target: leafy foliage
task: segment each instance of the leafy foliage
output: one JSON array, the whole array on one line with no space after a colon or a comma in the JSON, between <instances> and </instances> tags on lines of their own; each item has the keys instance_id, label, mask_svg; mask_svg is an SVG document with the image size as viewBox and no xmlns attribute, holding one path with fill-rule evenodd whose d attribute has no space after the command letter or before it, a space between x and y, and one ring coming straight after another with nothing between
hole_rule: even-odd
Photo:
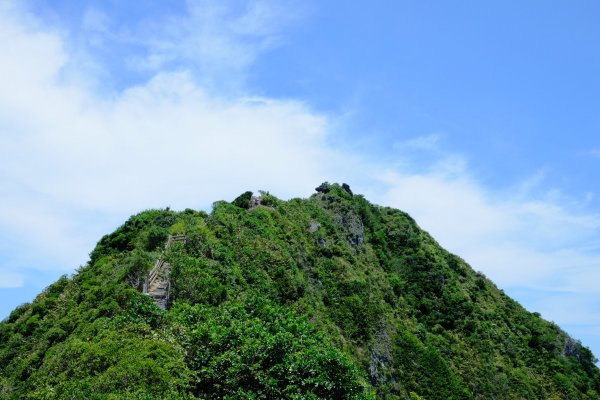
<instances>
[{"instance_id":1,"label":"leafy foliage","mask_svg":"<svg viewBox=\"0 0 600 400\"><path fill-rule=\"evenodd\" d=\"M0 326L0 398L17 399L91 398L184 399L201 398L290 399L600 399L600 373L591 352L555 325L524 309L481 274L473 271L463 260L445 251L404 212L373 205L345 185L323 183L311 198L283 201L264 191L255 202L250 191L230 202L215 202L212 212L151 210L135 215L113 233L102 238L90 256L90 262L71 277L62 277L31 302L16 308ZM153 262L160 256L170 263L171 308L164 312L140 291ZM187 240L163 249L169 234L185 234Z\"/></svg>"}]
</instances>

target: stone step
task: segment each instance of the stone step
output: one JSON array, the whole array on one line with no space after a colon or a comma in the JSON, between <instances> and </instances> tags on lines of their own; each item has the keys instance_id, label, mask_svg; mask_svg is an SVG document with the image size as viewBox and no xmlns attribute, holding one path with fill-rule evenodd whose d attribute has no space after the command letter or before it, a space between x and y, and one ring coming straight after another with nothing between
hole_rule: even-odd
<instances>
[{"instance_id":1,"label":"stone step","mask_svg":"<svg viewBox=\"0 0 600 400\"><path fill-rule=\"evenodd\" d=\"M155 281L149 285L148 290L149 291L150 291L161 288L165 288L168 286L168 282L166 281Z\"/></svg>"},{"instance_id":2,"label":"stone step","mask_svg":"<svg viewBox=\"0 0 600 400\"><path fill-rule=\"evenodd\" d=\"M169 277L170 265L161 258L159 258L148 275L144 286L143 293L151 296L159 308L166 309L168 301L169 283ZM185 242L186 238L185 235L170 235L164 248L168 248L172 242L179 241Z\"/></svg>"}]
</instances>

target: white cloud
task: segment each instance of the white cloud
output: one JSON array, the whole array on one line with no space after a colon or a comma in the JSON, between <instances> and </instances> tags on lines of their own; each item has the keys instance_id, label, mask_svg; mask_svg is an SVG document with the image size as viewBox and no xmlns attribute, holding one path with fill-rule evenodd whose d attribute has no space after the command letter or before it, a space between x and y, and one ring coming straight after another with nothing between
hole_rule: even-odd
<instances>
[{"instance_id":1,"label":"white cloud","mask_svg":"<svg viewBox=\"0 0 600 400\"><path fill-rule=\"evenodd\" d=\"M600 215L577 213L554 201L527 198L522 191L512 192L490 192L469 177L468 171L451 166L448 173L439 169L423 174L408 174L397 171L389 171L379 177L386 187L380 197L380 202L400 208L408 212L445 247L464 258L476 269L481 270L502 286L542 286L549 290L561 290L565 289L587 291L600 294L600 290L594 285L585 284L591 276L598 273L600 264L600 245L597 233L600 226Z\"/></svg>"},{"instance_id":2,"label":"white cloud","mask_svg":"<svg viewBox=\"0 0 600 400\"><path fill-rule=\"evenodd\" d=\"M109 20L97 10L89 10L84 26L95 28L103 33L102 40L95 36L95 42L109 42L113 48L128 48L124 59L117 62L122 62L124 66L135 71L155 73L182 67L193 71L196 80L202 82L202 86L214 88L221 92L225 90L238 90L243 84L248 66L254 63L261 54L278 46L283 42L281 31L301 19L305 13L300 2L262 0L246 2L203 0L187 0L185 4L185 14L171 13L158 18L154 15L152 19L144 18L124 26L114 26L112 31L108 31Z\"/></svg>"},{"instance_id":3,"label":"white cloud","mask_svg":"<svg viewBox=\"0 0 600 400\"><path fill-rule=\"evenodd\" d=\"M5 14L0 14L0 73L4 77L0 82L0 174L5 192L0 201L0 226L28 239L37 249L72 263L76 253L82 263L99 233L95 230L90 231L90 237L81 238L76 231L84 229L87 213L103 214L112 223L144 208L167 206L179 207L204 206L224 196L233 197L240 194L232 191L267 189L284 196L310 192L330 170L327 166L337 155L325 145L328 120L297 101L241 97L225 98L211 96L185 71L158 73L146 83L128 89L111 98L97 97L85 87L65 80L61 73L70 64L63 38ZM263 33L256 26L267 11L254 7L243 18L243 32ZM234 56L244 45L237 43L233 50ZM76 221L83 215L84 221Z\"/></svg>"}]
</instances>

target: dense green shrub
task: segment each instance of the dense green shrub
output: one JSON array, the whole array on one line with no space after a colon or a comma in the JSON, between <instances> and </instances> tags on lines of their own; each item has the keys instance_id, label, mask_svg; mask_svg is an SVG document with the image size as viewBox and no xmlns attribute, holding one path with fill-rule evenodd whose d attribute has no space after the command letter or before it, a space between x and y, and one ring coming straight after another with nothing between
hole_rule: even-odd
<instances>
[{"instance_id":1,"label":"dense green shrub","mask_svg":"<svg viewBox=\"0 0 600 400\"><path fill-rule=\"evenodd\" d=\"M136 215L99 242L87 263L71 278L63 276L31 302L18 307L0 325L0 399L122 398L131 399L238 399L362 399L600 399L600 375L592 353L556 326L523 309L480 273L476 273L462 260L444 250L404 212L373 205L346 186L324 183L310 199L280 200L265 191L255 200L247 191L231 203L215 202L211 214L199 211L148 210ZM140 293L148 272L159 256L170 264L170 310L159 309L151 298ZM186 243L176 242L164 249L169 234L185 234Z\"/></svg>"}]
</instances>

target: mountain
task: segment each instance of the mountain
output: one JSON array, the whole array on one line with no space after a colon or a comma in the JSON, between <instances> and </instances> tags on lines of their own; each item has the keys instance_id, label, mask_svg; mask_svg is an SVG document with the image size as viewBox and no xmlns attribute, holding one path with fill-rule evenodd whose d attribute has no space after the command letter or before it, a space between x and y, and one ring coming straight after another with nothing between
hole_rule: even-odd
<instances>
[{"instance_id":1,"label":"mountain","mask_svg":"<svg viewBox=\"0 0 600 400\"><path fill-rule=\"evenodd\" d=\"M0 397L8 399L239 399L600 399L600 372L589 349L537 314L528 312L460 258L444 250L404 212L372 204L345 185L323 183L310 198L283 201L263 191L257 198L247 191L231 202L216 201L210 214L200 211L148 210L133 216L114 232L102 238L90 255L90 261L70 277L64 276L41 293L33 302L19 306L0 325Z\"/></svg>"}]
</instances>

